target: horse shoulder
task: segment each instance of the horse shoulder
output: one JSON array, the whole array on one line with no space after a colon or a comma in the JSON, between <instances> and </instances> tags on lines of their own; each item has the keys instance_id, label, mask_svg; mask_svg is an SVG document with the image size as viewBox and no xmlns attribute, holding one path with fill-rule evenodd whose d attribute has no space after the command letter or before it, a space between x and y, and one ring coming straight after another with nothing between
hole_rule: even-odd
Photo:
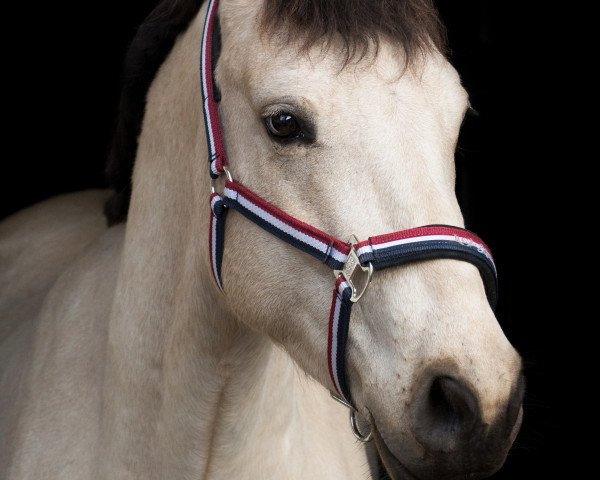
<instances>
[{"instance_id":1,"label":"horse shoulder","mask_svg":"<svg viewBox=\"0 0 600 480\"><path fill-rule=\"evenodd\" d=\"M122 227L107 229L102 213L102 206L107 194L100 191L90 191L58 197L34 206L11 217L0 225L0 403L0 478L85 478L84 471L92 468L93 459L89 457L89 447L97 441L103 343L118 268L119 250L124 231Z\"/></svg>"},{"instance_id":2,"label":"horse shoulder","mask_svg":"<svg viewBox=\"0 0 600 480\"><path fill-rule=\"evenodd\" d=\"M48 290L65 267L76 258L79 253L106 229L106 223L103 217L102 206L109 193L98 190L92 190L59 196L25 209L0 223L0 343L23 321L34 316L41 304Z\"/></svg>"}]
</instances>

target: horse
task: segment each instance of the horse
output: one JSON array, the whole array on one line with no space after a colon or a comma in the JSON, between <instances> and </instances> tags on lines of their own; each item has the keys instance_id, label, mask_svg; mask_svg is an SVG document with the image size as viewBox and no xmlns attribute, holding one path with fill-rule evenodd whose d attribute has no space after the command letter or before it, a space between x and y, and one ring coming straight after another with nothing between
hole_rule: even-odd
<instances>
[{"instance_id":1,"label":"horse","mask_svg":"<svg viewBox=\"0 0 600 480\"><path fill-rule=\"evenodd\" d=\"M207 200L232 188L233 177L293 218L337 238L365 238L424 225L465 226L455 194L454 154L462 120L469 107L468 95L444 53L444 32L431 0L331 0L226 0L216 1L163 0L139 31L128 55L129 68L140 75L127 75L109 171L114 192L96 190L62 195L17 213L0 224L0 479L353 479L378 478L384 469L392 479L486 478L502 467L522 420L523 378L521 360L498 324L478 267L456 258L424 258L402 266L374 272L359 289L341 356L346 387L331 377L328 312L334 278L329 267L272 234L231 207L220 233L226 238L215 282L215 263L206 243L215 224ZM218 99L218 116L230 168L208 176L210 143L199 63L203 53L213 57L214 83L207 86ZM219 9L210 53L203 50L209 8ZM350 261L346 260L336 282L351 282ZM340 243L347 258L359 251L352 243ZM348 409L333 400L331 390L351 409L352 429L348 426ZM232 177L224 188L221 173Z\"/></svg>"}]
</instances>

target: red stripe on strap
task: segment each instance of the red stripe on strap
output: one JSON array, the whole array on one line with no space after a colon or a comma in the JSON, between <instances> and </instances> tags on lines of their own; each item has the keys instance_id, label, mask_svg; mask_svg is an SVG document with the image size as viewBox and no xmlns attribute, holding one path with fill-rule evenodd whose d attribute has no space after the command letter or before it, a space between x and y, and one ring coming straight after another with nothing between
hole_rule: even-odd
<instances>
[{"instance_id":1,"label":"red stripe on strap","mask_svg":"<svg viewBox=\"0 0 600 480\"><path fill-rule=\"evenodd\" d=\"M351 248L350 245L318 229L287 214L250 190L235 180L234 182L226 181L225 187L234 190L259 207L288 225L293 228L327 245L331 245L335 249L344 254L348 254Z\"/></svg>"},{"instance_id":2,"label":"red stripe on strap","mask_svg":"<svg viewBox=\"0 0 600 480\"><path fill-rule=\"evenodd\" d=\"M225 151L221 128L220 127L220 117L217 103L209 98L209 106L211 122L211 128L213 136L216 153L216 168L221 174L228 163L227 157ZM212 89L212 79L209 83L209 89Z\"/></svg>"},{"instance_id":3,"label":"red stripe on strap","mask_svg":"<svg viewBox=\"0 0 600 480\"><path fill-rule=\"evenodd\" d=\"M372 237L367 240L361 242L356 245L357 249L367 245L378 245L393 241L432 235L443 235L454 236L467 239L482 245L490 253L489 247L478 236L473 233L458 227L442 226L425 226Z\"/></svg>"},{"instance_id":4,"label":"red stripe on strap","mask_svg":"<svg viewBox=\"0 0 600 480\"><path fill-rule=\"evenodd\" d=\"M214 67L212 55L213 49L212 43L214 26L218 8L219 0L214 0L212 13L208 21L207 29L207 33L204 52L206 59L205 79L208 98L208 105L210 116L210 123L209 127L213 137L216 154L216 168L220 173L224 172L223 167L228 165L228 163L224 147L218 103L215 100L213 74Z\"/></svg>"}]
</instances>

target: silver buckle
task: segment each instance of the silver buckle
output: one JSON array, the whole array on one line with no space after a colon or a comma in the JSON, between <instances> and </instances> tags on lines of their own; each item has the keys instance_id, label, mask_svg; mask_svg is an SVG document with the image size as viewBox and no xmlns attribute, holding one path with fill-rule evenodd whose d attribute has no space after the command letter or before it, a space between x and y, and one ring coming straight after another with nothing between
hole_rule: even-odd
<instances>
[{"instance_id":1,"label":"silver buckle","mask_svg":"<svg viewBox=\"0 0 600 480\"><path fill-rule=\"evenodd\" d=\"M360 261L355 249L355 244L359 242L356 236L352 235L349 240L351 248L346 262L341 270L334 270L334 274L336 278L341 275L350 286L352 290L351 302L356 303L365 293L371 281L373 274L373 268L372 263L369 263L367 267L363 267L360 263ZM359 271L361 275L356 275Z\"/></svg>"}]
</instances>

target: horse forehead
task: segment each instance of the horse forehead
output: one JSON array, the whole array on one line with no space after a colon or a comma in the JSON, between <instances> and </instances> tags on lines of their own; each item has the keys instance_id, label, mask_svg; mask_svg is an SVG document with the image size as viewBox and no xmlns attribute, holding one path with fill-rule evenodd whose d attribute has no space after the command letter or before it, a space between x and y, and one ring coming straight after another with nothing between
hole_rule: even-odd
<instances>
[{"instance_id":1,"label":"horse forehead","mask_svg":"<svg viewBox=\"0 0 600 480\"><path fill-rule=\"evenodd\" d=\"M247 66L247 88L256 104L262 104L277 101L277 97L297 96L312 105L315 110L324 110L337 107L346 110L355 109L360 110L378 105L386 109L399 102L424 108L462 110L467 102L467 95L454 68L444 56L435 52L426 53L406 69L402 53L384 43L375 58L367 56L359 61L343 66L340 56L332 52L324 54L318 51L313 54L297 55L296 47L278 48L270 55L260 55L258 61L248 61Z\"/></svg>"}]
</instances>

